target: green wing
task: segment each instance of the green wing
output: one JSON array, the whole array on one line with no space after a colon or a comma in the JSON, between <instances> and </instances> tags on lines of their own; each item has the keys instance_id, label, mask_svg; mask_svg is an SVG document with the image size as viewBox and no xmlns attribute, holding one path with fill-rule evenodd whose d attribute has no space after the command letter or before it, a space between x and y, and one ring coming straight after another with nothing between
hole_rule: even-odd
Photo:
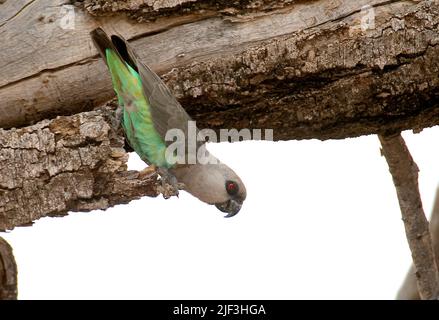
<instances>
[{"instance_id":1,"label":"green wing","mask_svg":"<svg viewBox=\"0 0 439 320\"><path fill-rule=\"evenodd\" d=\"M116 92L120 105L123 106L123 115L122 124L128 141L130 145L145 162L159 166L168 168L172 166L167 162L165 157L166 145L162 137L155 128L152 117L150 103L144 93L141 78L135 67L129 64L130 61L122 58L123 54L119 52L102 29L98 28L91 33L94 42L110 71L114 89Z\"/></svg>"},{"instance_id":2,"label":"green wing","mask_svg":"<svg viewBox=\"0 0 439 320\"><path fill-rule=\"evenodd\" d=\"M119 36L113 35L112 40L124 53L127 61L132 61L141 79L144 93L149 101L152 119L156 130L162 138L164 140L167 132L172 129L178 129L182 131L186 139L185 147L189 145L187 141L189 137L188 126L188 121L193 121L166 85L155 72L150 69L147 65L143 63L131 47L128 42ZM204 143L203 141L197 141L195 153ZM198 129L195 127L195 135L198 135ZM184 152L187 154L189 150L187 147ZM171 142L165 142L168 144Z\"/></svg>"}]
</instances>

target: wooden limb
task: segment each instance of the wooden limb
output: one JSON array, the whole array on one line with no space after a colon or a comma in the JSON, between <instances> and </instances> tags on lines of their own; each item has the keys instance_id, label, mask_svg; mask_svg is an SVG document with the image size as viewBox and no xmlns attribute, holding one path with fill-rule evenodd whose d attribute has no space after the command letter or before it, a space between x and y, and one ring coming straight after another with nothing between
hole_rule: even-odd
<instances>
[{"instance_id":1,"label":"wooden limb","mask_svg":"<svg viewBox=\"0 0 439 320\"><path fill-rule=\"evenodd\" d=\"M151 0L129 1L97 0L77 1L82 4L74 9L75 19L71 29L60 27L66 16L65 0L10 0L0 5L0 37L3 41L0 53L0 127L24 126L46 118L89 110L114 96L108 71L91 43L89 32L100 24L107 32L117 32L129 39L140 58L160 74L188 112L202 128L274 128L274 139L343 138L392 130L418 129L439 124L439 69L439 47L438 43L439 1L371 0L257 1ZM362 10L364 5L371 5L375 25L364 28L362 21L369 12Z\"/></svg>"},{"instance_id":2,"label":"wooden limb","mask_svg":"<svg viewBox=\"0 0 439 320\"><path fill-rule=\"evenodd\" d=\"M439 274L436 262L428 223L423 210L418 184L418 168L416 164L413 160L407 147L400 133L397 134L386 136L378 136L382 146L382 152L386 159L391 173L396 190L408 242L416 271L417 284L421 299L439 299Z\"/></svg>"},{"instance_id":3,"label":"wooden limb","mask_svg":"<svg viewBox=\"0 0 439 320\"><path fill-rule=\"evenodd\" d=\"M31 224L34 220L47 216L64 216L69 211L90 211L96 209L105 209L116 204L126 203L144 196L156 197L162 190L155 171L148 175L141 175L136 171L127 171L128 154L124 150L124 138L110 126L112 110L108 108L69 116L58 117L50 121L46 120L31 126L18 129L0 130L0 230L12 229L17 226Z\"/></svg>"},{"instance_id":4,"label":"wooden limb","mask_svg":"<svg viewBox=\"0 0 439 320\"><path fill-rule=\"evenodd\" d=\"M15 260L11 246L0 236L0 300L13 300L17 299L17 295L18 291L17 286L17 268Z\"/></svg>"},{"instance_id":5,"label":"wooden limb","mask_svg":"<svg viewBox=\"0 0 439 320\"><path fill-rule=\"evenodd\" d=\"M406 277L397 295L397 300L416 300L420 299L420 298L416 282L415 270L413 265L411 265ZM431 214L430 225L430 230L433 243L433 247L435 254L436 262L439 266L438 256L439 258L439 188L437 188L436 193L433 209Z\"/></svg>"}]
</instances>

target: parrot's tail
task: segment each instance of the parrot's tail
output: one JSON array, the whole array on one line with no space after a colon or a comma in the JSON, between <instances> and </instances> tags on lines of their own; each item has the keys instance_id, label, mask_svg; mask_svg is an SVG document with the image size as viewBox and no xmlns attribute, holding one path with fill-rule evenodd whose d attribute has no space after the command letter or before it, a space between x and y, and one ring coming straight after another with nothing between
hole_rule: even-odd
<instances>
[{"instance_id":1,"label":"parrot's tail","mask_svg":"<svg viewBox=\"0 0 439 320\"><path fill-rule=\"evenodd\" d=\"M126 40L120 36L116 35L111 35L111 40L102 28L97 28L90 32L90 34L95 46L98 50L101 56L106 63L107 61L107 51L108 49L115 52L121 60L130 65L133 69L137 71L137 67L130 55L127 48Z\"/></svg>"},{"instance_id":2,"label":"parrot's tail","mask_svg":"<svg viewBox=\"0 0 439 320\"><path fill-rule=\"evenodd\" d=\"M98 50L104 61L106 61L106 50L109 49L113 50L114 52L118 53L118 50L117 50L112 42L104 31L100 28L97 28L90 32L91 36L91 37L95 46Z\"/></svg>"}]
</instances>

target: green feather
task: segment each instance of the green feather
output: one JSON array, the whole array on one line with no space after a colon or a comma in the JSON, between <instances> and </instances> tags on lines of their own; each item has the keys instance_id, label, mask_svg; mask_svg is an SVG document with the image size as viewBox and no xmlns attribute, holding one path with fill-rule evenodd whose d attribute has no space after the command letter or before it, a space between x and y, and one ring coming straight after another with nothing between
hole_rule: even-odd
<instances>
[{"instance_id":1,"label":"green feather","mask_svg":"<svg viewBox=\"0 0 439 320\"><path fill-rule=\"evenodd\" d=\"M123 114L122 125L125 131L126 137L129 143L142 160L148 163L161 167L169 168L173 166L167 162L165 157L166 145L162 138L154 127L149 102L143 91L141 78L138 73L129 65L121 60L120 56L111 49L107 48L106 53L107 62L111 75L114 89L117 95L119 103L123 108Z\"/></svg>"}]
</instances>

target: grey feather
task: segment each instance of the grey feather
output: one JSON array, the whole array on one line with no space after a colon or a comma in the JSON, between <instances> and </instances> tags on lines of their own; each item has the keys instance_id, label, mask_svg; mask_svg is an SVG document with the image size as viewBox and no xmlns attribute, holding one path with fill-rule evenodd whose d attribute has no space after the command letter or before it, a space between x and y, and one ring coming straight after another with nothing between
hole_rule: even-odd
<instances>
[{"instance_id":1,"label":"grey feather","mask_svg":"<svg viewBox=\"0 0 439 320\"><path fill-rule=\"evenodd\" d=\"M220 211L228 213L227 218L236 215L239 211L246 197L246 189L243 182L234 171L207 151L205 141L197 141L195 151L205 155L206 159L213 160L206 164L199 162L192 164L181 164L169 169L169 174L175 178L176 182L184 184L185 190L202 201L216 206ZM138 72L141 78L144 93L149 102L153 125L164 141L169 129L179 129L185 134L187 147L188 145L188 123L191 119L172 93L156 73L140 60L131 47L122 37L113 34L110 40L102 29L98 28L92 32L92 37L101 55L105 58L105 48L109 47L113 48L125 62ZM167 172L161 173L162 178L167 177ZM236 187L229 189L230 183ZM198 137L198 129L194 132Z\"/></svg>"}]
</instances>

